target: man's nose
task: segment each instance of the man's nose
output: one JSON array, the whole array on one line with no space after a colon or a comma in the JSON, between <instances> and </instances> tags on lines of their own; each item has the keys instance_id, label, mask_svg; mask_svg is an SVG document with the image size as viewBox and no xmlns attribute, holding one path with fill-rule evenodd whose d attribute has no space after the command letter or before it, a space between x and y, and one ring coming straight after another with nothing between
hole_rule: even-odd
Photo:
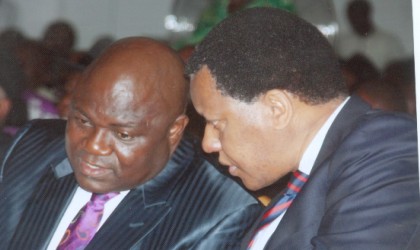
<instances>
[{"instance_id":1,"label":"man's nose","mask_svg":"<svg viewBox=\"0 0 420 250\"><path fill-rule=\"evenodd\" d=\"M211 125L206 125L204 135L202 142L202 146L203 150L207 153L211 153L218 152L221 150L221 143L219 139L219 131L218 131Z\"/></svg>"},{"instance_id":2,"label":"man's nose","mask_svg":"<svg viewBox=\"0 0 420 250\"><path fill-rule=\"evenodd\" d=\"M96 128L91 132L87 138L85 149L88 152L95 155L109 155L112 151L110 143L110 136L108 132L103 129L99 128Z\"/></svg>"}]
</instances>

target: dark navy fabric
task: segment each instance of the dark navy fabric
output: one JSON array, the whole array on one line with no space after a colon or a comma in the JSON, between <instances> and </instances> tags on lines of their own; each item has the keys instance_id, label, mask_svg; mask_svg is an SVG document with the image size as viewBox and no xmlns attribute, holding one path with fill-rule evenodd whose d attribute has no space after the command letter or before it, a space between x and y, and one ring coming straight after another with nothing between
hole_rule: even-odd
<instances>
[{"instance_id":1,"label":"dark navy fabric","mask_svg":"<svg viewBox=\"0 0 420 250\"><path fill-rule=\"evenodd\" d=\"M289 208L264 249L271 250L338 249L365 249L374 250L419 249L419 228L420 208L416 122L407 116L373 110L357 97L353 95L343 108L333 123L328 132L307 182ZM249 233L243 240L242 249L246 248L253 234Z\"/></svg>"}]
</instances>

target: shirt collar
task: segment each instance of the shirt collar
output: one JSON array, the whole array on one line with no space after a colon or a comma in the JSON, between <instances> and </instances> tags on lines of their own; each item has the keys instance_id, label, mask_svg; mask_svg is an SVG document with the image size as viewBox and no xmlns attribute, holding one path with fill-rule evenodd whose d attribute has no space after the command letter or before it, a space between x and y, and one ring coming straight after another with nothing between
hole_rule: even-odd
<instances>
[{"instance_id":1,"label":"shirt collar","mask_svg":"<svg viewBox=\"0 0 420 250\"><path fill-rule=\"evenodd\" d=\"M309 175L313 167L315 161L318 155L327 133L333 122L339 113L350 98L351 97L347 97L336 109L330 116L317 133L308 146L305 151L299 164L299 170L305 174Z\"/></svg>"}]
</instances>

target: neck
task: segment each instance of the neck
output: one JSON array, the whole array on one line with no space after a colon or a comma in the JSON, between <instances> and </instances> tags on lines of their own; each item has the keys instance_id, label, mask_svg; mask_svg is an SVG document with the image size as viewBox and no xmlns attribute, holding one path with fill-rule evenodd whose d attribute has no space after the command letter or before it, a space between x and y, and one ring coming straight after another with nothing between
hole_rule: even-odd
<instances>
[{"instance_id":1,"label":"neck","mask_svg":"<svg viewBox=\"0 0 420 250\"><path fill-rule=\"evenodd\" d=\"M296 107L295 112L296 116L294 120L294 124L292 124L296 129L299 133L297 143L299 143L297 146L297 154L296 161L297 165L298 165L305 151L314 138L315 136L328 119L337 108L344 100L344 98L338 98L323 104L313 105L309 105L305 103L300 103L294 106Z\"/></svg>"}]
</instances>

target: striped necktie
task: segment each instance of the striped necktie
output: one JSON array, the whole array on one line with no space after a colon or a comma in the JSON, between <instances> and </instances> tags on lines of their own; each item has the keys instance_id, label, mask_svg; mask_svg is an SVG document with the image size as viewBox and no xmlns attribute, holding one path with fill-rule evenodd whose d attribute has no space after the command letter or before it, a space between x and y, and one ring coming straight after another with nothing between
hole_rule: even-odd
<instances>
[{"instance_id":1,"label":"striped necktie","mask_svg":"<svg viewBox=\"0 0 420 250\"><path fill-rule=\"evenodd\" d=\"M283 213L284 213L286 209L290 206L293 200L297 195L307 180L308 179L308 175L298 170L293 172L290 180L287 185L287 188L283 191L283 195L272 208L265 212L256 230L253 238L248 245L248 249L250 249L254 242L255 237L259 231L264 229L266 227Z\"/></svg>"},{"instance_id":2,"label":"striped necktie","mask_svg":"<svg viewBox=\"0 0 420 250\"><path fill-rule=\"evenodd\" d=\"M93 193L90 200L79 212L70 224L65 233L57 249L58 250L81 250L85 248L93 237L96 232L103 214L104 208L105 203L112 198L119 194L118 192L110 192L112 193L98 194Z\"/></svg>"}]
</instances>

